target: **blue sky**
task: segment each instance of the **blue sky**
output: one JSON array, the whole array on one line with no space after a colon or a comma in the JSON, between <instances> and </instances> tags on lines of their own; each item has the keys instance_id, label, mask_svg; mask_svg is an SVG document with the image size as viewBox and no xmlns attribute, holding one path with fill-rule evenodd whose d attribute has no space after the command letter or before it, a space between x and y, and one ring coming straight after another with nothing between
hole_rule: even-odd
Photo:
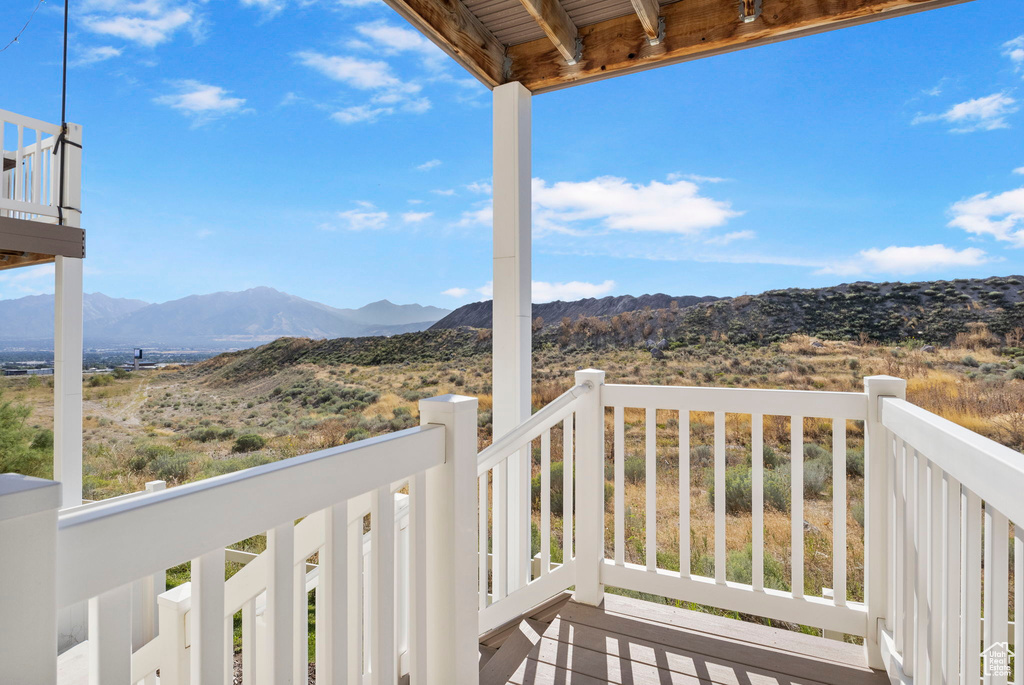
<instances>
[{"instance_id":1,"label":"blue sky","mask_svg":"<svg viewBox=\"0 0 1024 685\"><path fill-rule=\"evenodd\" d=\"M534 300L646 292L733 295L780 287L815 287L853 280L919 280L1024 273L1024 17L1019 0L978 0L966 4L632 75L533 97ZM264 285L337 306L357 306L378 299L452 307L487 296L490 277L490 93L377 0L78 0L72 7L69 119L85 127L84 226L88 232L86 290L159 302L191 294ZM47 1L17 43L0 54L0 107L53 122L59 119L61 5ZM0 299L53 291L50 269L0 271ZM7 0L0 9L1 45L14 36L37 0Z\"/></svg>"}]
</instances>

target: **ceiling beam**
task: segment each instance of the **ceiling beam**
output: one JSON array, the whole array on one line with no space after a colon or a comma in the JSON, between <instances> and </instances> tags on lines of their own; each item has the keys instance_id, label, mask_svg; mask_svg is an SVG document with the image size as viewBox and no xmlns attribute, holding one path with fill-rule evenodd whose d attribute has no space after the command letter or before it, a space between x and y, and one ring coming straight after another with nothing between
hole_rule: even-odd
<instances>
[{"instance_id":1,"label":"ceiling beam","mask_svg":"<svg viewBox=\"0 0 1024 685\"><path fill-rule=\"evenodd\" d=\"M521 4L540 26L563 59L570 65L575 64L579 58L578 34L577 27L562 6L559 0L520 0Z\"/></svg>"},{"instance_id":2,"label":"ceiling beam","mask_svg":"<svg viewBox=\"0 0 1024 685\"><path fill-rule=\"evenodd\" d=\"M660 29L659 24L660 6L658 0L630 0L633 6L637 16L649 41L655 43L659 42Z\"/></svg>"},{"instance_id":3,"label":"ceiling beam","mask_svg":"<svg viewBox=\"0 0 1024 685\"><path fill-rule=\"evenodd\" d=\"M578 28L583 49L582 58L576 65L566 65L548 40L540 39L506 48L511 62L511 72L508 79L518 81L534 93L551 91L590 81L696 59L887 18L961 3L965 0L762 0L762 13L756 21L744 22L739 17L738 0L685 0L660 7L665 23L665 36L658 45L650 45L648 32L638 16L634 14Z\"/></svg>"},{"instance_id":4,"label":"ceiling beam","mask_svg":"<svg viewBox=\"0 0 1024 685\"><path fill-rule=\"evenodd\" d=\"M383 0L422 33L486 85L491 88L506 81L505 46L458 0Z\"/></svg>"}]
</instances>

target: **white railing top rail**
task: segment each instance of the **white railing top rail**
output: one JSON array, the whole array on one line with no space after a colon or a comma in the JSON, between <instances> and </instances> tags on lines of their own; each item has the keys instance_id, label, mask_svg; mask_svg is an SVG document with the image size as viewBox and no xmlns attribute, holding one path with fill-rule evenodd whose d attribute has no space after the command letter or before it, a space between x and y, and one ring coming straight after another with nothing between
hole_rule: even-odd
<instances>
[{"instance_id":1,"label":"white railing top rail","mask_svg":"<svg viewBox=\"0 0 1024 685\"><path fill-rule=\"evenodd\" d=\"M814 391L679 386L604 384L602 391L602 402L605 407L619 406L643 409L657 409L756 414L863 420L867 419L867 397L865 393L849 392Z\"/></svg>"},{"instance_id":2,"label":"white railing top rail","mask_svg":"<svg viewBox=\"0 0 1024 685\"><path fill-rule=\"evenodd\" d=\"M478 456L478 475L482 475L499 463L509 455L536 438L545 430L555 425L573 410L575 400L594 389L590 381L575 386L561 395L539 411L481 451Z\"/></svg>"},{"instance_id":3,"label":"white railing top rail","mask_svg":"<svg viewBox=\"0 0 1024 685\"><path fill-rule=\"evenodd\" d=\"M140 578L270 529L285 521L299 518L441 464L445 457L445 429L441 426L418 427L237 472L130 499L93 506L59 516L57 546L62 568L70 571L57 574L57 606L68 606Z\"/></svg>"},{"instance_id":4,"label":"white railing top rail","mask_svg":"<svg viewBox=\"0 0 1024 685\"><path fill-rule=\"evenodd\" d=\"M1012 520L1024 522L1024 455L904 400L883 396L880 400L880 412L882 425L937 466Z\"/></svg>"},{"instance_id":5,"label":"white railing top rail","mask_svg":"<svg viewBox=\"0 0 1024 685\"><path fill-rule=\"evenodd\" d=\"M60 124L55 124L29 117L5 110L0 109L0 122L9 123L15 125L37 130L56 136L60 134L61 128Z\"/></svg>"}]
</instances>

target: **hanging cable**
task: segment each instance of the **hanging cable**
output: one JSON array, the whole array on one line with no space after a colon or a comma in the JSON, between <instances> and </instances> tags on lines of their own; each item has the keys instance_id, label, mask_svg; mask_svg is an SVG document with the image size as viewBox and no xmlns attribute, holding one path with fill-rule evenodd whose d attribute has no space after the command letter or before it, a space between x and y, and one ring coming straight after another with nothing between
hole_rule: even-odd
<instances>
[{"instance_id":1,"label":"hanging cable","mask_svg":"<svg viewBox=\"0 0 1024 685\"><path fill-rule=\"evenodd\" d=\"M2 48L0 48L0 53L4 52L13 45L19 42L20 37L28 27L44 0L39 0L32 12L29 18L21 29L14 38L13 38Z\"/></svg>"}]
</instances>

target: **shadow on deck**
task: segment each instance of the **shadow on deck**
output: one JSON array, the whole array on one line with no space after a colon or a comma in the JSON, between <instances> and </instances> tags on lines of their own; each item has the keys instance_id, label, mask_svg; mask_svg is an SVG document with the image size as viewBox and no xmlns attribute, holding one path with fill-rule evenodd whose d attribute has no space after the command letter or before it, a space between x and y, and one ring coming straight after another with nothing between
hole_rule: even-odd
<instances>
[{"instance_id":1,"label":"shadow on deck","mask_svg":"<svg viewBox=\"0 0 1024 685\"><path fill-rule=\"evenodd\" d=\"M481 685L508 683L516 685L589 685L606 682L624 685L747 685L776 684L882 685L890 682L884 672L868 669L861 646L609 594L600 608L573 603L565 594L560 600L540 608L518 625L492 632L481 640Z\"/></svg>"}]
</instances>

